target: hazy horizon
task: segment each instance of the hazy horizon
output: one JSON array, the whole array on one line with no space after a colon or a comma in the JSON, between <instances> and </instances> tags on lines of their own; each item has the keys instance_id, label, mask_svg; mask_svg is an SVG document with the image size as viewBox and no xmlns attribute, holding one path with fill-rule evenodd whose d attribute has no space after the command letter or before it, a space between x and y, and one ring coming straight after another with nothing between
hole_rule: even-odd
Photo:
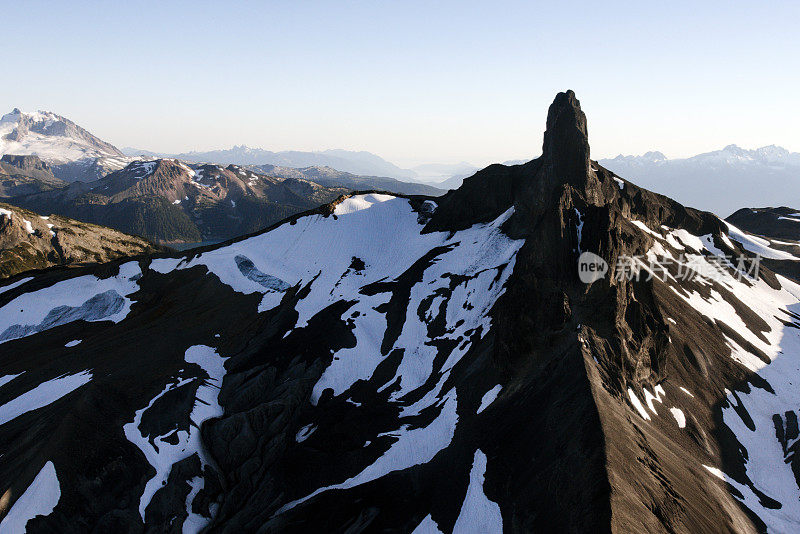
<instances>
[{"instance_id":1,"label":"hazy horizon","mask_svg":"<svg viewBox=\"0 0 800 534\"><path fill-rule=\"evenodd\" d=\"M532 158L539 155L547 107L557 92L573 88L587 113L592 157L598 159L657 150L674 159L735 145L750 149L773 144L800 153L800 95L796 90L800 78L793 55L800 44L795 28L800 6L788 2L765 7L736 1L715 6L684 2L654 7L622 2L610 7L580 2L561 6L509 2L487 5L468 3L344 4L323 2L219 5L208 3L141 3L109 6L55 5L34 2L6 4L6 69L15 81L0 88L1 111L46 109L64 115L113 145L171 153L223 149L242 144L274 151L343 149L370 151L404 168L426 163L468 163L478 166L497 161Z\"/></svg>"}]
</instances>

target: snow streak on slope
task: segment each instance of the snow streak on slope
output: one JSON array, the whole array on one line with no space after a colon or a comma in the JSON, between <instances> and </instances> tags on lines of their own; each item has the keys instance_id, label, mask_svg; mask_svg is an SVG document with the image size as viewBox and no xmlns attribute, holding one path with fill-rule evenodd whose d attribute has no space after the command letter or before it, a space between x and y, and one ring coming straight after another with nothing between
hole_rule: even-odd
<instances>
[{"instance_id":1,"label":"snow streak on slope","mask_svg":"<svg viewBox=\"0 0 800 534\"><path fill-rule=\"evenodd\" d=\"M426 427L422 428L409 430L405 425L391 435L397 440L376 462L370 465L359 474L339 484L318 489L306 497L293 501L283 506L277 513L279 514L307 500L324 491L335 489L346 489L375 480L391 472L430 462L436 454L450 444L459 418L456 413L457 401L455 389L451 389L439 406L441 411L438 417Z\"/></svg>"},{"instance_id":2,"label":"snow streak on slope","mask_svg":"<svg viewBox=\"0 0 800 534\"><path fill-rule=\"evenodd\" d=\"M714 323L728 326L722 334L730 350L731 358L750 371L757 374L764 382L751 381L735 391L727 391L727 401L722 407L723 420L733 433L741 447L741 459L746 477L735 478L716 466L703 466L712 474L733 487L732 494L763 520L771 532L791 532L800 530L800 491L795 454L798 449L798 416L800 412L800 333L797 326L800 309L800 285L777 274L780 289L771 288L763 279L739 278L731 264L721 268L709 258L722 253L708 236L694 236L684 231L676 232L664 227L667 235L652 234L659 238L648 253L650 259L668 256L673 262L679 260L664 244L675 248L682 243L688 259L696 270L714 273L715 277L698 282L694 287L690 284L680 284L673 278L668 279L671 288L677 296ZM772 249L729 226L731 238L742 243L749 250L768 255ZM686 427L686 416L680 409L672 408L671 413L680 429ZM767 325L754 325L736 310L745 309L754 314ZM736 332L741 339L734 338L725 331ZM639 403L636 408L645 416L643 407Z\"/></svg>"},{"instance_id":3,"label":"snow streak on slope","mask_svg":"<svg viewBox=\"0 0 800 534\"><path fill-rule=\"evenodd\" d=\"M40 471L30 485L15 503L0 523L0 532L12 534L25 532L27 522L34 517L40 515L47 515L51 513L57 504L61 496L61 491L55 468L52 462L48 461Z\"/></svg>"},{"instance_id":4,"label":"snow streak on slope","mask_svg":"<svg viewBox=\"0 0 800 534\"><path fill-rule=\"evenodd\" d=\"M148 461L156 470L156 475L148 481L140 500L139 509L142 519L145 519L145 511L154 494L166 481L172 467L175 463L196 453L205 465L206 461L200 439L199 429L202 422L210 418L222 415L222 410L217 401L219 391L225 371L223 364L224 358L220 357L212 347L200 345L191 347L186 352L185 357L186 363L199 365L207 375L207 379L191 378L177 379L151 400L147 406L137 411L134 420L123 427L127 438L141 449ZM196 386L196 392L188 428L171 428L169 432L163 435L144 435L141 427L142 419L158 400L171 391L184 386ZM202 523L202 519L192 516L192 524Z\"/></svg>"},{"instance_id":5,"label":"snow streak on slope","mask_svg":"<svg viewBox=\"0 0 800 534\"><path fill-rule=\"evenodd\" d=\"M745 249L769 259L786 260L798 261L800 258L792 254L770 247L770 241L766 239L748 234L740 230L731 224L726 222L729 232L730 238L740 242Z\"/></svg>"},{"instance_id":6,"label":"snow streak on slope","mask_svg":"<svg viewBox=\"0 0 800 534\"><path fill-rule=\"evenodd\" d=\"M124 319L130 309L131 301L126 297L138 289L136 281L142 273L137 262L129 262L120 266L118 275L104 279L91 275L82 276L56 283L49 287L23 294L11 301L0 309L0 343L25 336L77 320L94 321L106 320L118 322Z\"/></svg>"},{"instance_id":7,"label":"snow streak on slope","mask_svg":"<svg viewBox=\"0 0 800 534\"><path fill-rule=\"evenodd\" d=\"M473 465L470 475L470 481L465 499L462 505L460 513L453 529L454 533L466 533L470 532L486 534L502 534L503 530L501 512L498 504L488 499L484 493L483 486L487 463L487 456L480 450L476 450Z\"/></svg>"},{"instance_id":8,"label":"snow streak on slope","mask_svg":"<svg viewBox=\"0 0 800 534\"><path fill-rule=\"evenodd\" d=\"M23 414L49 405L68 394L86 384L91 380L92 376L88 370L77 374L63 376L43 382L34 388L16 397L0 407L0 425L12 420Z\"/></svg>"}]
</instances>

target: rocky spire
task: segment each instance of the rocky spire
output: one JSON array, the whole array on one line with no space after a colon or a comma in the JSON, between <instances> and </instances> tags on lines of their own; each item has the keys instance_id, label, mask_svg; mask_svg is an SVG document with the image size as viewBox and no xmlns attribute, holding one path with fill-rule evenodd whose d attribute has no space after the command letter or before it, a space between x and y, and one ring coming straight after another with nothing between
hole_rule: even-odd
<instances>
[{"instance_id":1,"label":"rocky spire","mask_svg":"<svg viewBox=\"0 0 800 534\"><path fill-rule=\"evenodd\" d=\"M588 137L586 117L580 107L580 103L571 89L557 95L549 108L543 145L543 163L553 175L554 182L566 182L576 185L584 183L590 170Z\"/></svg>"}]
</instances>

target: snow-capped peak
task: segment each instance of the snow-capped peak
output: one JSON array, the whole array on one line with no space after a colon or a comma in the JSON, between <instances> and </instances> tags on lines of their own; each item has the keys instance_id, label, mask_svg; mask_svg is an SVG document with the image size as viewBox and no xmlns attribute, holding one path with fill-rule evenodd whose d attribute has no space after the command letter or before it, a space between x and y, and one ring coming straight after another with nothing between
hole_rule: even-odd
<instances>
[{"instance_id":1,"label":"snow-capped peak","mask_svg":"<svg viewBox=\"0 0 800 534\"><path fill-rule=\"evenodd\" d=\"M0 118L0 154L37 155L46 162L56 165L69 163L89 158L125 157L116 147L96 137L70 120L50 111L21 112L19 108L15 108Z\"/></svg>"}]
</instances>

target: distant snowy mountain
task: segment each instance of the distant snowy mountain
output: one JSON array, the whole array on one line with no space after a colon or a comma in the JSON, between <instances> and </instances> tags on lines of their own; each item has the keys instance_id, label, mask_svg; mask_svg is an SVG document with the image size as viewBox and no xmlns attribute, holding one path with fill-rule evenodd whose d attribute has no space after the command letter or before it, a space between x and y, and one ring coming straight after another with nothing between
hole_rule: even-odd
<instances>
[{"instance_id":1,"label":"distant snowy mountain","mask_svg":"<svg viewBox=\"0 0 800 534\"><path fill-rule=\"evenodd\" d=\"M417 176L413 171L401 168L372 153L364 151L330 150L316 152L294 151L273 152L268 150L240 145L227 149L199 152L190 152L170 155L161 153L161 157L173 157L187 162L245 165L270 165L300 168L316 166L326 166L337 170L360 175L379 176L411 181ZM154 152L126 147L125 152L132 156L146 155L153 156Z\"/></svg>"},{"instance_id":2,"label":"distant snowy mountain","mask_svg":"<svg viewBox=\"0 0 800 534\"><path fill-rule=\"evenodd\" d=\"M788 199L800 199L800 153L793 153L781 147L773 145L751 150L743 149L735 145L729 145L723 149L683 159L667 159L661 152L649 152L641 156L618 156L612 159L601 159L599 163L618 174L635 180L644 187L659 191L685 204L712 211L723 217L744 206L779 206L785 204Z\"/></svg>"},{"instance_id":3,"label":"distant snowy mountain","mask_svg":"<svg viewBox=\"0 0 800 534\"><path fill-rule=\"evenodd\" d=\"M111 144L101 140L65 117L47 111L23 112L16 107L12 112L2 116L0 120L0 155L35 155L51 166L55 177L68 181L91 181L115 170L121 169L132 160Z\"/></svg>"}]
</instances>

